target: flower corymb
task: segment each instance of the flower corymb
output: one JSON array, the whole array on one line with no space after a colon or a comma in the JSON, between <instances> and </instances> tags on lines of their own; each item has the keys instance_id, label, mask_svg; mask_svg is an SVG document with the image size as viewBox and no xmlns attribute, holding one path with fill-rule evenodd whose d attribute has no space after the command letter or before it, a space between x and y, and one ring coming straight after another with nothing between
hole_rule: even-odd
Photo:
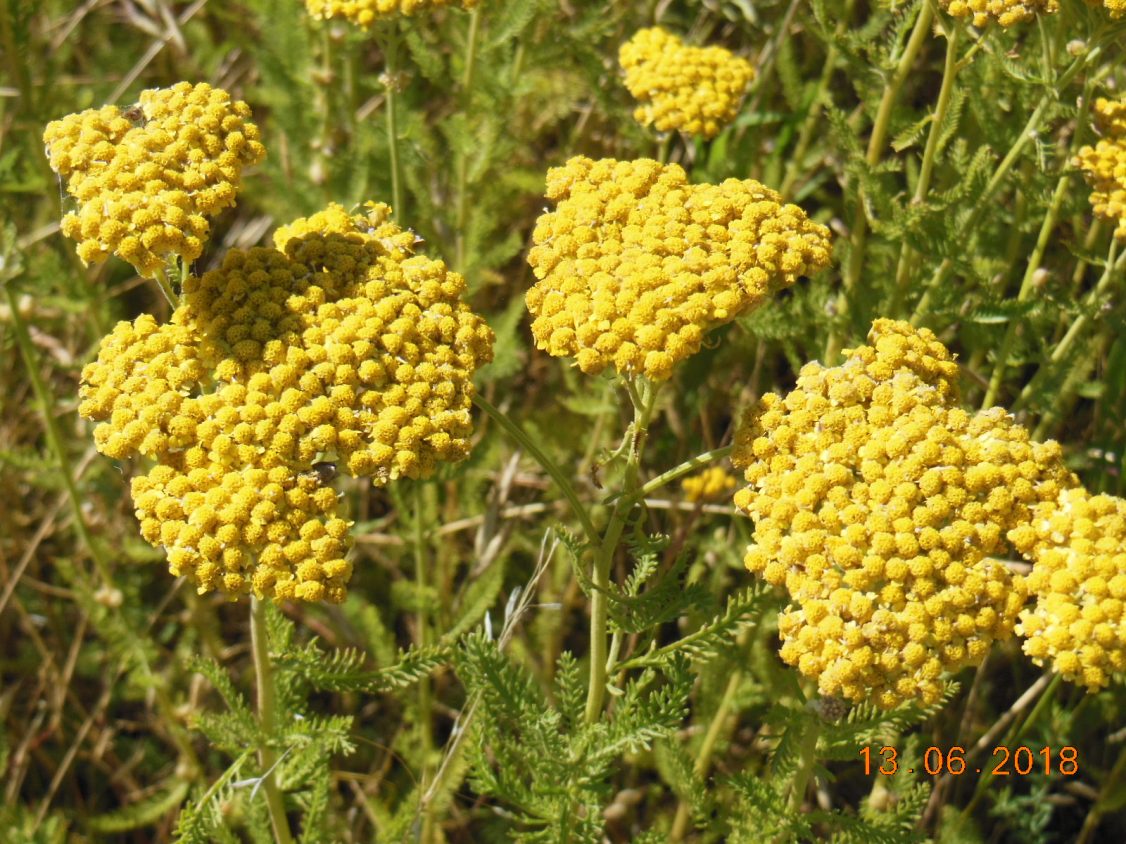
<instances>
[{"instance_id":1,"label":"flower corymb","mask_svg":"<svg viewBox=\"0 0 1126 844\"><path fill-rule=\"evenodd\" d=\"M1032 507L1052 500L1075 481L1063 466L1057 443L1037 444L999 408L972 416L957 406L956 363L934 335L901 322L877 320L870 335L872 344L847 351L844 364L830 369L813 362L802 369L794 390L785 397L767 393L737 434L733 463L744 470L748 486L736 493L735 504L755 520L754 542L746 554L746 567L789 592L792 602L779 619L782 658L818 682L821 693L891 707L906 700L936 701L941 693L941 673L980 662L993 640L1009 637L1025 599L1024 585L1001 564L987 558L1003 549L1006 531L1028 522Z\"/></svg>"},{"instance_id":2,"label":"flower corymb","mask_svg":"<svg viewBox=\"0 0 1126 844\"><path fill-rule=\"evenodd\" d=\"M231 251L218 269L186 281L183 302L167 325L158 326L149 315L119 325L103 342L98 359L83 370L80 414L96 421L95 439L100 451L118 459L140 454L155 460L157 467L134 483L134 501L146 540L167 547L173 571L188 575L201 588L288 598L342 600L350 567L343 560L348 526L335 515L336 493L317 470L318 463L339 462L341 470L382 484L399 477L420 478L431 474L439 461L456 461L468 456L473 373L492 357L493 334L484 321L463 302L464 280L439 261L412 254L415 236L392 223L387 205L373 205L354 217L338 206L281 228L275 235L276 247Z\"/></svg>"},{"instance_id":3,"label":"flower corymb","mask_svg":"<svg viewBox=\"0 0 1126 844\"><path fill-rule=\"evenodd\" d=\"M626 88L640 104L633 114L642 125L652 125L660 132L678 131L707 138L713 137L734 120L747 87L754 78L754 70L749 62L720 47L688 47L675 35L659 27L642 29L619 48L619 61L624 70Z\"/></svg>"},{"instance_id":4,"label":"flower corymb","mask_svg":"<svg viewBox=\"0 0 1126 844\"><path fill-rule=\"evenodd\" d=\"M971 18L974 26L983 27L992 22L996 22L1003 27L1009 27L1032 20L1039 13L1054 14L1059 8L1057 0L940 0L941 4L950 15L961 18Z\"/></svg>"},{"instance_id":5,"label":"flower corymb","mask_svg":"<svg viewBox=\"0 0 1126 844\"><path fill-rule=\"evenodd\" d=\"M1015 547L1035 561L1027 583L1036 603L1021 614L1018 632L1025 637L1024 651L1041 665L1048 659L1063 677L1095 691L1108 685L1111 675L1126 672L1126 500L1108 495L1093 495L1081 488L1065 490L1057 500L1038 505L1029 524L1009 533Z\"/></svg>"},{"instance_id":6,"label":"flower corymb","mask_svg":"<svg viewBox=\"0 0 1126 844\"><path fill-rule=\"evenodd\" d=\"M1074 161L1083 171L1091 190L1090 199L1095 215L1108 220L1116 225L1115 236L1120 240L1126 240L1126 98L1115 100L1100 98L1094 102L1095 120L1105 135L1093 146L1083 146Z\"/></svg>"},{"instance_id":7,"label":"flower corymb","mask_svg":"<svg viewBox=\"0 0 1126 844\"><path fill-rule=\"evenodd\" d=\"M411 15L417 12L453 5L458 5L465 9L471 9L477 6L481 0L306 0L306 8L311 16L321 19L341 17L353 24L366 28L381 19L399 15Z\"/></svg>"},{"instance_id":8,"label":"flower corymb","mask_svg":"<svg viewBox=\"0 0 1126 844\"><path fill-rule=\"evenodd\" d=\"M135 108L123 110L113 106L87 110L49 123L43 135L51 168L63 179L68 193L77 201L77 209L66 213L61 224L63 233L78 242L77 252L84 263L98 262L114 254L133 265L142 276L154 277L174 255L189 262L199 257L210 232L209 217L234 204L244 168L262 161L265 151L247 105L211 85L182 82L170 88L143 91Z\"/></svg>"},{"instance_id":9,"label":"flower corymb","mask_svg":"<svg viewBox=\"0 0 1126 844\"><path fill-rule=\"evenodd\" d=\"M596 373L611 365L624 375L643 374L656 381L669 378L675 364L698 351L706 331L751 311L771 294L826 266L830 259L829 229L808 219L801 207L782 203L780 195L755 181L730 179L718 185L691 185L682 168L650 160L622 161L576 157L548 172L546 196L558 206L538 219L528 260L539 280L526 295L536 346L555 356L574 356L583 372Z\"/></svg>"}]
</instances>

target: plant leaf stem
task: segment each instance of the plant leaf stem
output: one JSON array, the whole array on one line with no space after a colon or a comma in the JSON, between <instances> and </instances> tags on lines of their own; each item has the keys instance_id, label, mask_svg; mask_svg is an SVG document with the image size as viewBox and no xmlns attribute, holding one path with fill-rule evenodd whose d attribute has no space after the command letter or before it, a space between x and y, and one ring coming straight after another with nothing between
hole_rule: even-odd
<instances>
[{"instance_id":1,"label":"plant leaf stem","mask_svg":"<svg viewBox=\"0 0 1126 844\"><path fill-rule=\"evenodd\" d=\"M392 20L383 31L379 41L384 57L384 68L383 79L385 91L385 112L392 194L393 217L396 221L404 218L405 210L402 206L401 181L401 166L399 157L397 115L398 62L401 37L396 23Z\"/></svg>"},{"instance_id":2,"label":"plant leaf stem","mask_svg":"<svg viewBox=\"0 0 1126 844\"><path fill-rule=\"evenodd\" d=\"M813 716L804 727L799 752L799 764L791 783L789 797L789 809L795 814L799 812L804 801L805 793L812 777L816 763L816 749L821 730L821 724L818 716Z\"/></svg>"},{"instance_id":3,"label":"plant leaf stem","mask_svg":"<svg viewBox=\"0 0 1126 844\"><path fill-rule=\"evenodd\" d=\"M456 268L460 273L465 273L466 249L466 230L468 218L468 187L469 151L463 148L459 153L457 165L457 201L455 217L455 254ZM480 27L480 8L476 7L469 13L469 27L467 33L463 72L461 82L461 94L466 112L471 112L471 103Z\"/></svg>"},{"instance_id":4,"label":"plant leaf stem","mask_svg":"<svg viewBox=\"0 0 1126 844\"><path fill-rule=\"evenodd\" d=\"M264 793L275 839L280 844L291 844L292 837L281 794L275 777L276 755L270 744L275 731L275 710L276 692L268 645L264 601L252 596L250 602L251 646L256 678L258 715L264 739L258 750L259 761L262 772L262 789Z\"/></svg>"},{"instance_id":5,"label":"plant leaf stem","mask_svg":"<svg viewBox=\"0 0 1126 844\"><path fill-rule=\"evenodd\" d=\"M1067 331L1053 349L1047 361L1042 368L1024 388L1013 405L1014 410L1024 405L1031 398L1042 372L1054 367L1064 360L1092 318L1092 312L1100 300L1106 293L1121 271L1126 270L1126 251L1121 256L1117 255L1119 244L1117 239L1112 237L1109 251L1103 273L1093 289L1088 293L1083 306L1083 310L1070 325Z\"/></svg>"},{"instance_id":6,"label":"plant leaf stem","mask_svg":"<svg viewBox=\"0 0 1126 844\"><path fill-rule=\"evenodd\" d=\"M1104 814L1113 810L1109 805L1113 799L1118 781L1126 768L1126 746L1118 754L1116 763L1100 788L1099 795L1094 804L1087 813L1075 844L1087 844L1095 840L1094 835Z\"/></svg>"},{"instance_id":7,"label":"plant leaf stem","mask_svg":"<svg viewBox=\"0 0 1126 844\"><path fill-rule=\"evenodd\" d=\"M585 717L586 724L596 723L601 715L608 673L614 667L608 664L607 633L608 609L606 593L609 587L611 565L629 514L634 506L627 496L636 490L641 455L649 424L655 405L657 386L646 380L640 380L636 386L627 384L634 406L634 420L626 436L630 445L626 460L623 489L626 494L616 502L609 519L604 536L595 554L592 576L590 639L590 670Z\"/></svg>"},{"instance_id":8,"label":"plant leaf stem","mask_svg":"<svg viewBox=\"0 0 1126 844\"><path fill-rule=\"evenodd\" d=\"M911 204L920 205L926 200L931 182L940 138L955 87L955 81L961 65L957 58L958 43L961 30L956 23L947 32L947 41L942 82L931 123ZM893 314L899 314L910 276L911 257L915 253L905 239L901 247L896 273L893 297L889 312Z\"/></svg>"},{"instance_id":9,"label":"plant leaf stem","mask_svg":"<svg viewBox=\"0 0 1126 844\"><path fill-rule=\"evenodd\" d=\"M589 541L594 544L600 543L600 535L593 523L588 512L579 499L572 485L562 470L519 425L480 394L473 396L473 402L523 448L527 451L553 480L569 503L578 518Z\"/></svg>"},{"instance_id":10,"label":"plant leaf stem","mask_svg":"<svg viewBox=\"0 0 1126 844\"><path fill-rule=\"evenodd\" d=\"M922 0L913 30L879 103L864 160L868 167L876 167L885 148L893 110L904 83L912 69L929 35L934 16L931 0ZM840 349L842 327L848 320L850 300L861 275L868 231L863 187L858 185L856 218L850 235L850 248L841 290L837 298L837 311L827 339L824 360L826 365L833 365Z\"/></svg>"},{"instance_id":11,"label":"plant leaf stem","mask_svg":"<svg viewBox=\"0 0 1126 844\"><path fill-rule=\"evenodd\" d=\"M654 491L698 469L708 466L729 456L733 450L733 445L728 445L701 453L653 478L629 494L624 494L620 497L629 505L641 500Z\"/></svg>"},{"instance_id":12,"label":"plant leaf stem","mask_svg":"<svg viewBox=\"0 0 1126 844\"><path fill-rule=\"evenodd\" d=\"M965 251L969 251L975 243L978 235L978 224L990 207L990 202L1026 146L1036 134L1045 112L1060 93L1082 69L1102 54L1102 46L1095 46L1086 55L1076 58L1045 93L1006 155L999 164L973 208L959 229L955 241L965 244ZM929 311L932 297L953 270L954 260L947 256L937 267L924 287L923 292L910 320L913 326L919 326Z\"/></svg>"},{"instance_id":13,"label":"plant leaf stem","mask_svg":"<svg viewBox=\"0 0 1126 844\"><path fill-rule=\"evenodd\" d=\"M412 538L416 586L418 593L417 635L419 648L426 648L430 641L426 592L427 588L426 565L426 544L423 526L424 516L423 481L416 481L412 484L414 520ZM433 750L431 727L431 689L428 674L418 681L418 726L422 743L423 760L421 782L426 783L431 777L431 757ZM434 822L431 803L423 807L423 814L419 841L423 844L429 844L434 840L433 829Z\"/></svg>"},{"instance_id":14,"label":"plant leaf stem","mask_svg":"<svg viewBox=\"0 0 1126 844\"><path fill-rule=\"evenodd\" d=\"M1046 213L1036 242L1029 258L1016 301L1025 302L1033 293L1035 286L1034 280L1050 241L1068 188L1072 181L1072 173L1065 170L1059 179ZM988 409L995 404L1021 322L1017 317L1008 322L982 404L982 409ZM1080 110L1077 124L1066 153L1064 164L1065 169L1070 160L1076 143L1083 134L1086 126L1087 105L1092 85L1089 81L1084 92L1083 101L1084 107Z\"/></svg>"}]
</instances>

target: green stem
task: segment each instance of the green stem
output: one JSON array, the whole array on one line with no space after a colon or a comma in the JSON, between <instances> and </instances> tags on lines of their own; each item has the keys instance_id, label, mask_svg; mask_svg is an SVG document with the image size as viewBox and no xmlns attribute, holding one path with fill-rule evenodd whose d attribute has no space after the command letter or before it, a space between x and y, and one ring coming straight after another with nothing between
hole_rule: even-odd
<instances>
[{"instance_id":1,"label":"green stem","mask_svg":"<svg viewBox=\"0 0 1126 844\"><path fill-rule=\"evenodd\" d=\"M696 470L728 457L734 449L733 444L704 452L653 478L641 486L633 493L623 497L628 504L635 503L654 491Z\"/></svg>"},{"instance_id":2,"label":"green stem","mask_svg":"<svg viewBox=\"0 0 1126 844\"><path fill-rule=\"evenodd\" d=\"M9 279L0 279L0 284L4 289L11 316L13 331L34 393L39 404L49 448L55 457L66 490L75 527L88 551L100 578L106 585L113 582L109 564L101 548L89 530L81 505L82 500L77 488L71 463L56 422L53 400L39 372L37 356L13 286Z\"/></svg>"},{"instance_id":3,"label":"green stem","mask_svg":"<svg viewBox=\"0 0 1126 844\"><path fill-rule=\"evenodd\" d=\"M414 519L412 540L416 583L419 605L417 619L418 646L423 649L429 645L429 621L427 615L427 600L426 543L424 529L424 509L422 481L415 481L413 485L413 501ZM431 689L428 675L422 677L418 684L418 724L422 745L423 760L421 782L426 783L431 777L431 757L433 750L430 713L431 709ZM419 840L424 844L434 841L431 805L427 804L423 809L422 826Z\"/></svg>"},{"instance_id":4,"label":"green stem","mask_svg":"<svg viewBox=\"0 0 1126 844\"><path fill-rule=\"evenodd\" d=\"M465 273L466 245L466 228L468 219L469 197L468 185L469 151L463 148L458 157L457 168L457 201L455 221L455 255L456 269L460 272ZM461 92L466 112L471 113L470 109L480 27L480 17L479 8L475 8L471 11L467 36L463 75L461 82Z\"/></svg>"},{"instance_id":5,"label":"green stem","mask_svg":"<svg viewBox=\"0 0 1126 844\"><path fill-rule=\"evenodd\" d=\"M655 406L656 387L642 382L639 396L634 401L634 421L632 427L623 483L624 496L617 501L610 517L604 536L596 554L592 576L590 643L590 671L585 718L587 724L597 723L601 715L608 674L613 666L609 665L607 639L608 606L607 601L611 565L629 514L633 506L627 498L636 488L641 455L650 419ZM635 393L630 389L631 398Z\"/></svg>"},{"instance_id":6,"label":"green stem","mask_svg":"<svg viewBox=\"0 0 1126 844\"><path fill-rule=\"evenodd\" d=\"M1101 786L1099 796L1087 815L1075 844L1087 844L1094 840L1094 835L1105 812L1104 804L1108 802L1114 793L1118 780L1126 769L1126 746L1120 752L1116 762L1110 773Z\"/></svg>"},{"instance_id":7,"label":"green stem","mask_svg":"<svg viewBox=\"0 0 1126 844\"><path fill-rule=\"evenodd\" d=\"M262 771L262 789L265 795L275 839L280 844L291 844L292 838L282 796L276 781L275 772L277 757L270 743L274 736L276 691L268 645L264 602L255 597L251 597L250 625L252 654L255 668L259 719L264 740L258 750L259 760Z\"/></svg>"},{"instance_id":8,"label":"green stem","mask_svg":"<svg viewBox=\"0 0 1126 844\"><path fill-rule=\"evenodd\" d=\"M957 60L957 51L960 29L956 24L948 33L943 75L940 90L930 128L912 201L916 205L922 204L926 199L932 179L939 141L948 111L960 65ZM905 240L901 247L897 268L893 298L889 312L897 315L902 304L910 274L913 251Z\"/></svg>"},{"instance_id":9,"label":"green stem","mask_svg":"<svg viewBox=\"0 0 1126 844\"><path fill-rule=\"evenodd\" d=\"M805 794L812 777L816 761L816 749L821 730L820 720L810 720L802 736L799 754L799 765L791 784L789 796L789 808L794 814L799 813L804 802Z\"/></svg>"},{"instance_id":10,"label":"green stem","mask_svg":"<svg viewBox=\"0 0 1126 844\"><path fill-rule=\"evenodd\" d=\"M402 206L401 181L401 170L398 141L397 113L398 57L400 42L400 35L396 24L392 21L388 26L381 44L384 55L385 112L392 192L393 219L398 220L404 219L405 210Z\"/></svg>"},{"instance_id":11,"label":"green stem","mask_svg":"<svg viewBox=\"0 0 1126 844\"><path fill-rule=\"evenodd\" d=\"M553 480L569 503L580 522L589 541L595 544L600 543L600 536L587 511L579 499L571 483L558 465L511 419L481 395L474 395L473 402L512 437L523 448L527 451Z\"/></svg>"},{"instance_id":12,"label":"green stem","mask_svg":"<svg viewBox=\"0 0 1126 844\"><path fill-rule=\"evenodd\" d=\"M879 105L866 153L866 164L875 168L883 154L895 105L904 84L929 36L934 16L934 10L929 0L923 0L913 29L895 70L884 91ZM868 229L863 187L858 187L856 217L850 237L850 248L842 289L837 298L837 312L830 330L824 357L826 365L833 365L839 352L841 340L840 330L848 321L850 298L858 283L862 272Z\"/></svg>"},{"instance_id":13,"label":"green stem","mask_svg":"<svg viewBox=\"0 0 1126 844\"><path fill-rule=\"evenodd\" d=\"M1025 405L1041 382L1045 374L1057 366L1066 358L1093 318L1092 314L1101 300L1126 266L1126 252L1118 257L1119 242L1112 238L1103 274L1087 296L1083 304L1083 310L1072 323L1063 337L1053 350L1044 366L1024 388L1014 404L1014 409ZM1062 406L1063 391L1054 399L1053 404L1057 408ZM1045 421L1054 415L1050 413L1045 415Z\"/></svg>"},{"instance_id":14,"label":"green stem","mask_svg":"<svg viewBox=\"0 0 1126 844\"><path fill-rule=\"evenodd\" d=\"M166 272L163 268L158 270L155 279L158 287L172 310L175 311L179 304L179 297L176 293Z\"/></svg>"},{"instance_id":15,"label":"green stem","mask_svg":"<svg viewBox=\"0 0 1126 844\"><path fill-rule=\"evenodd\" d=\"M1026 146L1036 135L1045 112L1076 74L1101 54L1101 47L1094 47L1084 56L1075 59L1053 86L1046 91L1006 155L1002 160L958 232L955 241L966 245L963 251L968 252L973 248L979 233L981 219L991 207L991 200ZM911 318L911 324L918 327L929 311L931 299L949 276L955 264L951 258L945 258L935 270L927 284Z\"/></svg>"}]
</instances>

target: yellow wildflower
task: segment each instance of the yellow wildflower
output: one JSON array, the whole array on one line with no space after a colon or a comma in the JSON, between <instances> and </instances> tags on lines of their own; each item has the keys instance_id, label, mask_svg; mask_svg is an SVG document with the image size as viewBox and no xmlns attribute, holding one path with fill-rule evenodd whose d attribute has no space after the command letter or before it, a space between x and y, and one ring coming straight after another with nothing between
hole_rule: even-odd
<instances>
[{"instance_id":1,"label":"yellow wildflower","mask_svg":"<svg viewBox=\"0 0 1126 844\"><path fill-rule=\"evenodd\" d=\"M43 135L51 168L65 181L67 192L76 199L79 207L63 216L62 232L78 242L77 252L84 263L99 262L114 253L134 266L142 276L154 277L172 255L191 261L199 257L210 230L209 217L234 204L243 169L262 160L265 151L247 105L211 85L182 82L169 88L142 91L138 105L123 111L112 105L88 110L49 123Z\"/></svg>"},{"instance_id":2,"label":"yellow wildflower","mask_svg":"<svg viewBox=\"0 0 1126 844\"><path fill-rule=\"evenodd\" d=\"M400 15L412 15L416 12L456 5L468 10L477 6L481 0L306 0L306 6L310 15L318 19L343 18L356 25L366 28L380 19Z\"/></svg>"},{"instance_id":3,"label":"yellow wildflower","mask_svg":"<svg viewBox=\"0 0 1126 844\"><path fill-rule=\"evenodd\" d=\"M982 27L995 21L1005 28L1032 20L1037 13L1054 14L1059 8L1057 0L940 0L941 4L950 15L961 18L972 17L973 26Z\"/></svg>"},{"instance_id":4,"label":"yellow wildflower","mask_svg":"<svg viewBox=\"0 0 1126 844\"><path fill-rule=\"evenodd\" d=\"M142 453L159 465L134 486L134 501L146 540L167 547L173 571L189 575L199 588L286 598L342 600L348 567L343 562L346 534L335 515L336 495L315 470L320 462L338 461L346 472L382 483L400 477L430 476L439 461L457 461L468 455L473 372L492 357L492 331L461 299L465 281L439 261L412 254L414 236L392 223L388 206L372 204L365 214L350 216L338 205L277 230L274 247L229 251L220 268L186 281L182 304L162 327L147 315L117 326L102 344L98 359L84 369L79 414L98 422L94 439L101 452L120 459Z\"/></svg>"},{"instance_id":5,"label":"yellow wildflower","mask_svg":"<svg viewBox=\"0 0 1126 844\"><path fill-rule=\"evenodd\" d=\"M754 77L754 70L749 62L720 47L693 47L685 45L678 37L659 27L642 29L619 48L619 61L625 72L625 86L640 103L633 115L643 125L653 125L661 132L676 130L711 139L734 120L744 93Z\"/></svg>"},{"instance_id":6,"label":"yellow wildflower","mask_svg":"<svg viewBox=\"0 0 1126 844\"><path fill-rule=\"evenodd\" d=\"M1117 225L1115 236L1120 240L1126 240L1126 97L1115 101L1099 98L1094 105L1095 119L1104 135L1093 147L1088 145L1081 148L1074 163L1083 170L1088 183L1092 189L1090 199L1095 215L1111 221Z\"/></svg>"},{"instance_id":7,"label":"yellow wildflower","mask_svg":"<svg viewBox=\"0 0 1126 844\"><path fill-rule=\"evenodd\" d=\"M682 486L687 501L694 502L702 502L718 500L733 490L738 484L737 479L721 467L710 467L701 473L684 479Z\"/></svg>"},{"instance_id":8,"label":"yellow wildflower","mask_svg":"<svg viewBox=\"0 0 1126 844\"><path fill-rule=\"evenodd\" d=\"M526 295L536 346L555 356L575 356L581 370L595 374L611 364L622 374L666 380L676 363L699 351L705 332L754 309L770 294L829 264L829 229L809 220L800 207L782 203L780 195L755 181L730 179L718 185L690 185L682 168L650 160L622 161L576 157L548 172L546 196L558 203L556 211L543 214L537 222L528 259L539 281Z\"/></svg>"},{"instance_id":9,"label":"yellow wildflower","mask_svg":"<svg viewBox=\"0 0 1126 844\"><path fill-rule=\"evenodd\" d=\"M1057 500L1038 504L1030 524L1008 534L1015 547L1035 562L1028 580L1029 591L1037 598L1034 605L1021 614L1017 632L1025 637L1024 650L1039 665L1050 659L1057 671L1066 679L1085 685L1092 692L1109 685L1111 675L1126 672L1126 500L1108 495L1093 495L1081 488L1064 490Z\"/></svg>"},{"instance_id":10,"label":"yellow wildflower","mask_svg":"<svg viewBox=\"0 0 1126 844\"><path fill-rule=\"evenodd\" d=\"M1096 0L1087 0L1088 5L1095 6L1100 5L1104 6L1111 18L1116 20L1126 15L1126 0Z\"/></svg>"},{"instance_id":11,"label":"yellow wildflower","mask_svg":"<svg viewBox=\"0 0 1126 844\"><path fill-rule=\"evenodd\" d=\"M1023 582L987 556L1001 552L1006 531L1028 521L1033 506L1050 500L1075 481L1064 468L1057 443L1037 444L999 408L971 416L957 406L957 364L931 332L888 320L874 322L870 345L846 351L846 361L834 369L808 363L788 396L766 394L738 432L732 459L750 484L735 495L735 504L755 520L754 540L745 557L747 568L788 591L793 602L779 618L783 659L817 681L821 693L889 708L912 698L931 704L941 696L941 673L980 663L992 641L1010 635L1026 595Z\"/></svg>"}]
</instances>

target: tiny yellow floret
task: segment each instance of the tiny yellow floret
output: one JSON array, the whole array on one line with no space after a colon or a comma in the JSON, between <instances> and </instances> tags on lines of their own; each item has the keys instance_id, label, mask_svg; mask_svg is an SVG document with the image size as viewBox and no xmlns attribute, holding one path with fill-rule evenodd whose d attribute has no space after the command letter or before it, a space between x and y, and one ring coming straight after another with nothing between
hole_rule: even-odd
<instances>
[{"instance_id":1,"label":"tiny yellow floret","mask_svg":"<svg viewBox=\"0 0 1126 844\"><path fill-rule=\"evenodd\" d=\"M455 5L467 10L474 9L481 0L306 0L305 4L308 12L313 17L319 19L342 18L353 24L366 29L379 20L401 15L411 16L415 13Z\"/></svg>"},{"instance_id":2,"label":"tiny yellow floret","mask_svg":"<svg viewBox=\"0 0 1126 844\"><path fill-rule=\"evenodd\" d=\"M1104 135L1094 146L1086 145L1079 150L1074 163L1082 170L1091 189L1090 201L1096 216L1116 224L1115 235L1118 240L1126 241L1126 97L1114 101L1099 97L1094 103L1095 121ZM1122 10L1126 14L1126 3Z\"/></svg>"}]
</instances>

